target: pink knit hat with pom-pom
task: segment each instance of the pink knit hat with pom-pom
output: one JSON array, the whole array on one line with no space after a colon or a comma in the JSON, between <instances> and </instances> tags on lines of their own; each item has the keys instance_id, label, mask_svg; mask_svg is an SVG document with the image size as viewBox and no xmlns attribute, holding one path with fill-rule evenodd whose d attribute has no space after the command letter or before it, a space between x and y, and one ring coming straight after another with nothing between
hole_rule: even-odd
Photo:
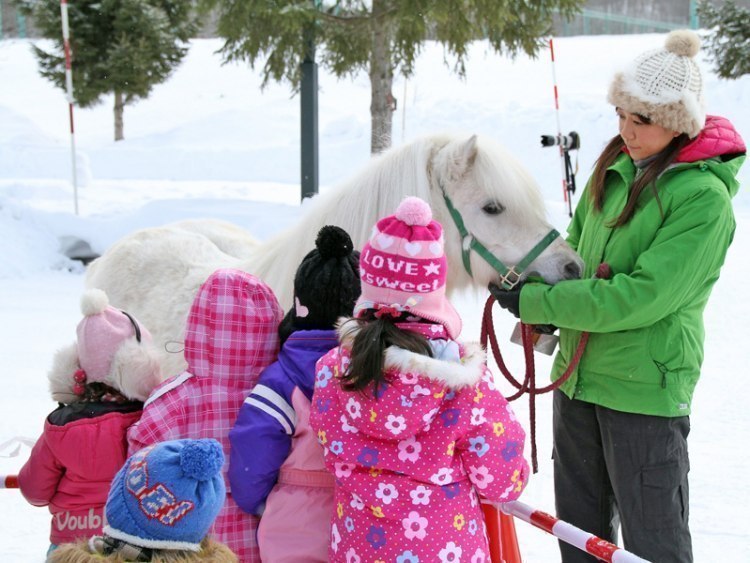
<instances>
[{"instance_id":1,"label":"pink knit hat with pom-pom","mask_svg":"<svg viewBox=\"0 0 750 563\"><path fill-rule=\"evenodd\" d=\"M103 291L96 289L85 292L81 300L81 307L84 317L79 323L77 329L79 363L86 374L88 382L105 382L110 374L113 359L120 346L133 337L139 342L151 343L151 336L147 329L130 315L109 305L108 297Z\"/></svg>"},{"instance_id":2,"label":"pink knit hat with pom-pom","mask_svg":"<svg viewBox=\"0 0 750 563\"><path fill-rule=\"evenodd\" d=\"M50 390L54 400L67 404L84 400L87 383L103 383L118 391L129 400L145 401L151 392L162 380L158 354L148 330L132 316L109 305L109 298L101 289L88 289L81 298L81 311L84 317L79 323L77 329L77 342L58 350L54 357L52 366L48 374Z\"/></svg>"},{"instance_id":3,"label":"pink knit hat with pom-pom","mask_svg":"<svg viewBox=\"0 0 750 563\"><path fill-rule=\"evenodd\" d=\"M444 251L443 229L440 224L432 219L432 211L425 201L416 197L408 197L401 202L394 215L379 220L360 255L360 273L362 293L354 309L355 318L361 316L367 311L385 309L400 313L406 312L426 320L442 324L451 338L456 339L460 332L462 325L459 315L446 297L447 261Z\"/></svg>"}]
</instances>

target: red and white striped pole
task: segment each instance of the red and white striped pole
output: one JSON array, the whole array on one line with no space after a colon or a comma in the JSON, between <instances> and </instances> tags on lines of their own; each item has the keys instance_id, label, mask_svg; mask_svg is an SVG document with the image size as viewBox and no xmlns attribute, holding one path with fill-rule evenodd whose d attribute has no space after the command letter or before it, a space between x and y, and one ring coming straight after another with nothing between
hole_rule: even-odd
<instances>
[{"instance_id":1,"label":"red and white striped pole","mask_svg":"<svg viewBox=\"0 0 750 563\"><path fill-rule=\"evenodd\" d=\"M550 37L549 42L553 80L553 85L555 109L555 113L558 139L562 139L562 132L560 122L560 117L559 98L555 67L555 59L553 39ZM563 195L564 201L568 206L570 211L571 203L569 200L569 190L565 166L564 149L562 144L558 144L561 164L562 182Z\"/></svg>"},{"instance_id":2,"label":"red and white striped pole","mask_svg":"<svg viewBox=\"0 0 750 563\"><path fill-rule=\"evenodd\" d=\"M610 563L649 563L648 561L594 535L545 513L518 501L513 501L499 504L500 510L522 520L591 555L603 561Z\"/></svg>"},{"instance_id":3,"label":"red and white striped pole","mask_svg":"<svg viewBox=\"0 0 750 563\"><path fill-rule=\"evenodd\" d=\"M15 489L19 488L18 481L18 475L0 475L0 489Z\"/></svg>"},{"instance_id":4,"label":"red and white striped pole","mask_svg":"<svg viewBox=\"0 0 750 563\"><path fill-rule=\"evenodd\" d=\"M68 5L67 0L61 0L61 6L62 28L65 63L66 92L69 105L69 116L71 140L72 177L74 196L74 204L75 214L78 215L77 174L74 123L73 104L74 100L73 93L71 58L69 39Z\"/></svg>"}]
</instances>

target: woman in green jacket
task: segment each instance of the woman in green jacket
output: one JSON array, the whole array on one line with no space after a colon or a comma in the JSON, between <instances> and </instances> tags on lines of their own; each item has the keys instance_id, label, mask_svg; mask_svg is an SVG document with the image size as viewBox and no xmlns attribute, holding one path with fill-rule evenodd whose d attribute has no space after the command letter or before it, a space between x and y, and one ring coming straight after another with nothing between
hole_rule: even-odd
<instances>
[{"instance_id":1,"label":"woman in green jacket","mask_svg":"<svg viewBox=\"0 0 750 563\"><path fill-rule=\"evenodd\" d=\"M607 97L615 107L620 130L601 153L568 230L568 241L586 263L584 278L555 284L528 283L509 292L490 286L498 301L526 323L560 327L560 348L554 363L552 379L557 380L567 369L583 331L591 334L579 364L553 398L554 475L557 517L614 543L621 526L625 548L653 562L692 562L691 539L688 524L688 461L687 440L692 397L703 358L703 312L736 228L730 200L740 188L735 176L745 157L745 145L728 120L704 114L701 74L693 59L699 48L699 37L689 30L669 33L665 48L643 53L625 70L615 76ZM562 562L592 562L596 559L561 541ZM600 264L608 264L606 279L594 276Z\"/></svg>"}]
</instances>

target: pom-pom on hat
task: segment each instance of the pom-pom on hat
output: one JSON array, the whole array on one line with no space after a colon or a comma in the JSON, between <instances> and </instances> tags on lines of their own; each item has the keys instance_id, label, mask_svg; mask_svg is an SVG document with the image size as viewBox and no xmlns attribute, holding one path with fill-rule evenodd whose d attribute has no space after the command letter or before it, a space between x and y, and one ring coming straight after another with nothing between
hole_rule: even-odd
<instances>
[{"instance_id":1,"label":"pom-pom on hat","mask_svg":"<svg viewBox=\"0 0 750 563\"><path fill-rule=\"evenodd\" d=\"M159 364L149 331L132 316L109 305L109 300L105 292L99 289L91 289L84 292L81 299L81 311L84 316L77 326L77 344L58 351L49 374L50 386L54 400L66 403L76 400L78 387L86 383L101 382L117 390L129 399L145 401L155 386L159 384L161 377Z\"/></svg>"},{"instance_id":2,"label":"pom-pom on hat","mask_svg":"<svg viewBox=\"0 0 750 563\"><path fill-rule=\"evenodd\" d=\"M705 103L703 95L703 82L699 68L694 59L700 48L700 38L695 32L688 30L675 30L668 34L663 48L648 51L640 55L624 70L616 74L610 86L608 97L608 102L629 112L645 116L655 123L667 129L685 133L693 139L703 129L705 122Z\"/></svg>"},{"instance_id":3,"label":"pom-pom on hat","mask_svg":"<svg viewBox=\"0 0 750 563\"><path fill-rule=\"evenodd\" d=\"M443 229L440 224L432 219L432 211L425 201L416 197L407 197L401 203L394 214L379 220L373 229L370 239L365 245L360 255L360 274L362 285L362 294L355 307L354 314L359 317L369 310L384 312L407 313L426 320L442 324L452 339L458 338L462 325L460 317L446 297L447 261L444 251Z\"/></svg>"},{"instance_id":4,"label":"pom-pom on hat","mask_svg":"<svg viewBox=\"0 0 750 563\"><path fill-rule=\"evenodd\" d=\"M224 455L220 443L213 439L183 439L162 442L143 448L128 459L112 481L105 509L107 523L103 529L105 535L140 547L164 550L200 551L200 545L225 502L226 490L221 470L224 463Z\"/></svg>"},{"instance_id":5,"label":"pom-pom on hat","mask_svg":"<svg viewBox=\"0 0 750 563\"><path fill-rule=\"evenodd\" d=\"M296 272L294 282L294 304L282 323L288 333L297 330L332 329L338 319L343 316L351 316L355 302L360 295L359 262L359 251L354 251L352 240L346 231L336 226L328 225L321 228L316 237L316 248L309 252L301 262Z\"/></svg>"}]
</instances>

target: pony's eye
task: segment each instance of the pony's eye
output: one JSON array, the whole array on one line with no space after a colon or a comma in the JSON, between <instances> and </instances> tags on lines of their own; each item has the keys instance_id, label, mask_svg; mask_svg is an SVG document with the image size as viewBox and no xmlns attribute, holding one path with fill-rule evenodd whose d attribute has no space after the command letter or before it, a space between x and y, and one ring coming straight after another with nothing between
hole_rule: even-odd
<instances>
[{"instance_id":1,"label":"pony's eye","mask_svg":"<svg viewBox=\"0 0 750 563\"><path fill-rule=\"evenodd\" d=\"M492 202L485 205L482 209L483 212L489 215L498 215L502 213L505 209L500 203L496 202Z\"/></svg>"}]
</instances>

